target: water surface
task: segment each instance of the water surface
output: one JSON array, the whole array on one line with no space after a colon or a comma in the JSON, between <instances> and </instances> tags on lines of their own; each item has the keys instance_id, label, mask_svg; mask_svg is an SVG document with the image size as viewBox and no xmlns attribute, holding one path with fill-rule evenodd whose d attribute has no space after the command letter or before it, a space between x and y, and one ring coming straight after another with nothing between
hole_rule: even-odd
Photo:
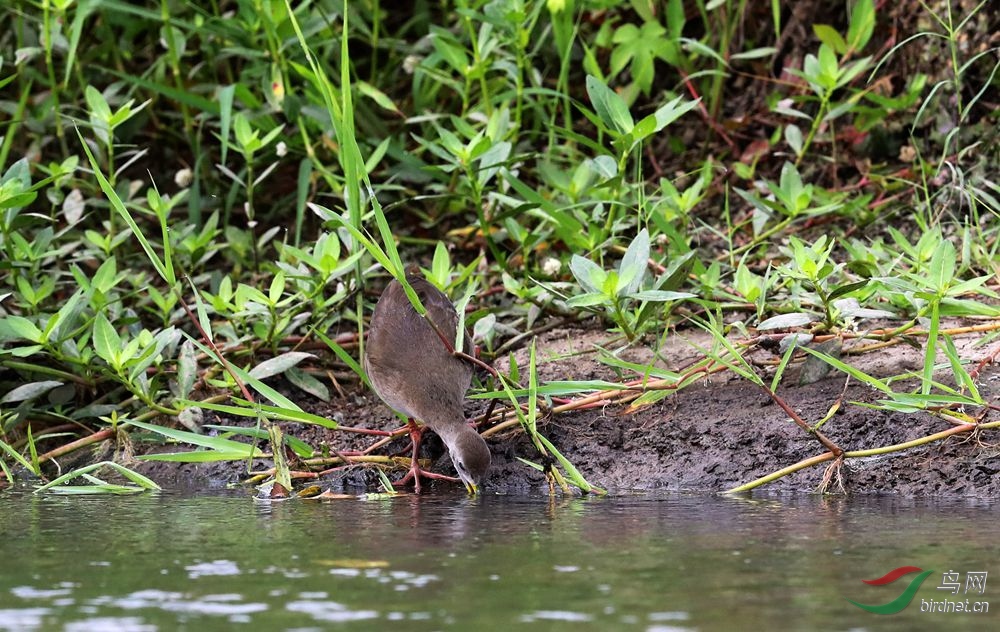
<instances>
[{"instance_id":1,"label":"water surface","mask_svg":"<svg viewBox=\"0 0 1000 632\"><path fill-rule=\"evenodd\" d=\"M349 500L261 503L240 492L172 492L124 497L61 497L0 490L0 632L10 630L460 630L632 630L652 632L707 630L998 630L1000 606L1000 560L995 532L997 505L983 501L920 501L889 498L654 496L575 498L441 494L376 501ZM862 584L902 565L932 570L907 608L894 615L870 614L847 601L881 606L900 596L917 572L882 587ZM921 612L921 603L967 600L997 608L989 613ZM983 591L965 589L969 572L988 573ZM947 571L957 572L958 593L940 589Z\"/></svg>"}]
</instances>

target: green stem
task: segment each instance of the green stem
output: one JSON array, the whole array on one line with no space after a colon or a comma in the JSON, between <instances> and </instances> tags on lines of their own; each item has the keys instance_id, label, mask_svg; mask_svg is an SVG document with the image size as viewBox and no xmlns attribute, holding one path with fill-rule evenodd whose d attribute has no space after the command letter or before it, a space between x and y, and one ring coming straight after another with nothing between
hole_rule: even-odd
<instances>
[{"instance_id":1,"label":"green stem","mask_svg":"<svg viewBox=\"0 0 1000 632\"><path fill-rule=\"evenodd\" d=\"M478 39L473 24L466 10L462 15L462 19L468 33L471 48L473 55L473 60L472 67L477 69L476 72L480 86L481 96L481 101L485 107L485 112L488 117L492 114L493 105L487 83L485 79L485 72L482 71L482 58L478 43ZM463 113L467 110L468 104L468 95L464 99ZM460 2L461 6L464 10L469 8L467 2ZM469 81L467 77L466 85L467 85L466 93L468 93Z\"/></svg>"},{"instance_id":2,"label":"green stem","mask_svg":"<svg viewBox=\"0 0 1000 632\"><path fill-rule=\"evenodd\" d=\"M56 80L52 54L53 50L52 36L53 22L59 20L63 17L61 13L55 16L50 14L50 1L42 1L43 9L43 46L45 50L45 57L48 80L53 102L53 115L55 120L56 132L63 154L68 156L69 152L66 142L60 114L60 86Z\"/></svg>"},{"instance_id":3,"label":"green stem","mask_svg":"<svg viewBox=\"0 0 1000 632\"><path fill-rule=\"evenodd\" d=\"M171 22L168 3L166 0L161 0L161 17L164 27L164 31L167 35L166 39L167 45L169 66L174 84L179 93L184 93L184 88L181 77L180 63L180 59L172 33L173 29ZM184 130L190 144L193 145L192 138L193 121L187 105L181 100L180 104L184 126Z\"/></svg>"},{"instance_id":4,"label":"green stem","mask_svg":"<svg viewBox=\"0 0 1000 632\"><path fill-rule=\"evenodd\" d=\"M803 144L801 152L796 156L795 166L798 167L806 154L822 122L827 110L832 91L826 90L821 97L820 106L817 115L813 120L810 130Z\"/></svg>"},{"instance_id":5,"label":"green stem","mask_svg":"<svg viewBox=\"0 0 1000 632\"><path fill-rule=\"evenodd\" d=\"M250 154L246 156L247 162L247 202L246 211L251 240L252 262L254 273L259 272L259 263L256 233L255 211L254 206L255 179L253 165L253 155Z\"/></svg>"}]
</instances>

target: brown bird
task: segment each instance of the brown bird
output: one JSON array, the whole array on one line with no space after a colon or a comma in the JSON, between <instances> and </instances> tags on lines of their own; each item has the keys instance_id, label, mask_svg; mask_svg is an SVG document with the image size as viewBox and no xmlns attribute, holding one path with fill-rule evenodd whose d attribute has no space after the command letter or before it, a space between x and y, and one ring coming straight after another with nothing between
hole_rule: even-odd
<instances>
[{"instance_id":1,"label":"brown bird","mask_svg":"<svg viewBox=\"0 0 1000 632\"><path fill-rule=\"evenodd\" d=\"M426 318L420 316L410 303L401 284L395 278L384 290L371 317L364 366L376 394L391 408L407 416L413 448L410 473L393 485L402 485L413 478L416 492L420 492L420 477L457 480L420 469L417 457L423 429L429 428L439 435L447 447L458 475L470 493L475 493L491 463L491 454L483 438L465 422L463 407L465 395L471 383L473 368L470 363L454 354L453 345L458 324L458 314L447 296L421 276L415 265L406 270L406 278L427 311ZM471 349L471 341L466 331L464 349ZM414 420L419 420L425 427L418 426ZM433 321L437 332L426 319Z\"/></svg>"}]
</instances>

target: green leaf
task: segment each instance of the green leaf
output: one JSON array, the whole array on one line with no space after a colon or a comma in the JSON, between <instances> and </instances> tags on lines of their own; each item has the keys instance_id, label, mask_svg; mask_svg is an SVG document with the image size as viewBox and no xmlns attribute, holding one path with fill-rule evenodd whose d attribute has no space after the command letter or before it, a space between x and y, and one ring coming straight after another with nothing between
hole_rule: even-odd
<instances>
[{"instance_id":1,"label":"green leaf","mask_svg":"<svg viewBox=\"0 0 1000 632\"><path fill-rule=\"evenodd\" d=\"M930 288L939 294L944 294L954 280L957 253L954 245L949 240L943 240L934 252L928 267Z\"/></svg>"},{"instance_id":2,"label":"green leaf","mask_svg":"<svg viewBox=\"0 0 1000 632\"><path fill-rule=\"evenodd\" d=\"M647 290L627 295L631 298L638 300L657 302L661 302L685 299L697 297L693 293L659 290Z\"/></svg>"},{"instance_id":3,"label":"green leaf","mask_svg":"<svg viewBox=\"0 0 1000 632\"><path fill-rule=\"evenodd\" d=\"M684 101L683 97L678 96L659 108L652 114L644 118L634 126L631 135L633 145L658 132L687 112L696 107L701 99Z\"/></svg>"},{"instance_id":4,"label":"green leaf","mask_svg":"<svg viewBox=\"0 0 1000 632\"><path fill-rule=\"evenodd\" d=\"M223 87L218 90L220 125L220 139L222 143L221 152L221 164L226 166L228 150L230 146L230 139L229 134L232 121L232 110L234 94L236 86L231 84Z\"/></svg>"},{"instance_id":5,"label":"green leaf","mask_svg":"<svg viewBox=\"0 0 1000 632\"><path fill-rule=\"evenodd\" d=\"M567 306L575 308L578 307L588 307L609 302L609 297L602 293L592 292L571 297L566 302Z\"/></svg>"},{"instance_id":6,"label":"green leaf","mask_svg":"<svg viewBox=\"0 0 1000 632\"><path fill-rule=\"evenodd\" d=\"M146 254L150 262L159 275L171 286L176 282L174 271L167 258L166 266L156 254L144 233L139 227L110 183L103 174L94 156L80 131L76 129L79 140L102 190L114 209L127 223Z\"/></svg>"},{"instance_id":7,"label":"green leaf","mask_svg":"<svg viewBox=\"0 0 1000 632\"><path fill-rule=\"evenodd\" d=\"M116 370L120 368L119 354L122 348L122 341L117 331L103 313L98 313L94 320L93 335L93 341L94 349L98 356L106 362Z\"/></svg>"},{"instance_id":8,"label":"green leaf","mask_svg":"<svg viewBox=\"0 0 1000 632\"><path fill-rule=\"evenodd\" d=\"M23 339L31 342L40 343L44 342L44 338L41 330L31 321L26 318L19 316L6 316L0 320L0 342Z\"/></svg>"},{"instance_id":9,"label":"green leaf","mask_svg":"<svg viewBox=\"0 0 1000 632\"><path fill-rule=\"evenodd\" d=\"M251 128L248 118L243 112L239 112L234 116L233 127L236 140L245 152L256 139L256 135Z\"/></svg>"},{"instance_id":10,"label":"green leaf","mask_svg":"<svg viewBox=\"0 0 1000 632\"><path fill-rule=\"evenodd\" d=\"M448 64L453 70L462 75L467 74L469 69L469 60L464 50L455 42L451 40L451 36L445 29L436 29L432 36L432 43L436 51Z\"/></svg>"},{"instance_id":11,"label":"green leaf","mask_svg":"<svg viewBox=\"0 0 1000 632\"><path fill-rule=\"evenodd\" d=\"M873 0L855 0L850 14L847 38L847 42L851 50L858 51L864 48L871 38L875 24L875 12Z\"/></svg>"},{"instance_id":12,"label":"green leaf","mask_svg":"<svg viewBox=\"0 0 1000 632\"><path fill-rule=\"evenodd\" d=\"M572 255L570 266L571 271L578 282L582 286L589 292L603 294L603 287L607 276L607 272L595 263L585 258L578 255Z\"/></svg>"},{"instance_id":13,"label":"green leaf","mask_svg":"<svg viewBox=\"0 0 1000 632\"><path fill-rule=\"evenodd\" d=\"M247 427L227 426L210 424L206 424L205 428L217 430L224 433L252 437L264 441L269 440L269 434L264 428ZM282 440L289 447L298 455L303 458L312 458L315 454L313 449L307 444L301 440L288 435L283 435Z\"/></svg>"},{"instance_id":14,"label":"green leaf","mask_svg":"<svg viewBox=\"0 0 1000 632\"><path fill-rule=\"evenodd\" d=\"M146 490L157 490L161 489L154 481L126 467L111 461L104 461L86 466L69 472L36 489L35 494L50 490L65 493L115 493L132 492ZM88 473L105 467L111 468L140 487L134 488L128 486L110 485L96 480ZM65 482L82 476L93 482L100 482L99 486L84 486L53 489Z\"/></svg>"},{"instance_id":15,"label":"green leaf","mask_svg":"<svg viewBox=\"0 0 1000 632\"><path fill-rule=\"evenodd\" d=\"M633 81L645 94L649 94L654 77L654 61L658 58L673 64L678 61L679 49L676 39L666 37L666 31L656 20L644 22L641 28L629 23L622 25L615 31L612 41L615 45L611 53L610 66L612 75L616 75L629 66Z\"/></svg>"},{"instance_id":16,"label":"green leaf","mask_svg":"<svg viewBox=\"0 0 1000 632\"><path fill-rule=\"evenodd\" d=\"M285 371L284 375L292 385L324 402L330 402L330 397L329 389L318 379L312 375L296 367L293 367Z\"/></svg>"},{"instance_id":17,"label":"green leaf","mask_svg":"<svg viewBox=\"0 0 1000 632\"><path fill-rule=\"evenodd\" d=\"M245 459L261 456L261 451L252 445L218 437L213 437L173 428L168 428L144 422L130 420L122 423L122 427L129 425L161 435L167 438L205 448L225 455L240 455L235 458ZM148 455L138 458L156 460L156 455Z\"/></svg>"},{"instance_id":18,"label":"green leaf","mask_svg":"<svg viewBox=\"0 0 1000 632\"><path fill-rule=\"evenodd\" d=\"M105 123L110 120L112 114L109 106L102 93L92 86L88 85L85 89L85 99L88 105L89 113L98 120Z\"/></svg>"},{"instance_id":19,"label":"green leaf","mask_svg":"<svg viewBox=\"0 0 1000 632\"><path fill-rule=\"evenodd\" d=\"M730 61L735 60L747 60L773 56L777 53L777 49L773 47L761 47L733 54L729 56Z\"/></svg>"},{"instance_id":20,"label":"green leaf","mask_svg":"<svg viewBox=\"0 0 1000 632\"><path fill-rule=\"evenodd\" d=\"M335 421L294 408L249 402L240 398L232 398L237 405L225 405L202 401L180 400L179 404L186 406L195 406L210 410L214 410L228 415L244 417L255 419L261 417L274 420L291 421L310 424L336 430L339 424Z\"/></svg>"},{"instance_id":21,"label":"green leaf","mask_svg":"<svg viewBox=\"0 0 1000 632\"><path fill-rule=\"evenodd\" d=\"M51 317L46 324L44 334L46 340L61 337L63 333L61 329L65 327L69 328L74 326L76 320L79 315L80 304L85 294L85 290L81 289L72 294L69 299L65 301L56 314Z\"/></svg>"},{"instance_id":22,"label":"green leaf","mask_svg":"<svg viewBox=\"0 0 1000 632\"><path fill-rule=\"evenodd\" d=\"M895 395L890 387L885 383L849 365L838 359L805 346L798 347L806 352L823 360L835 368L876 389L891 396Z\"/></svg>"},{"instance_id":23,"label":"green leaf","mask_svg":"<svg viewBox=\"0 0 1000 632\"><path fill-rule=\"evenodd\" d=\"M837 287L828 295L828 300L832 301L848 294L864 288L871 283L871 279L865 279L863 280L844 284Z\"/></svg>"},{"instance_id":24,"label":"green leaf","mask_svg":"<svg viewBox=\"0 0 1000 632\"><path fill-rule=\"evenodd\" d=\"M648 263L650 248L650 241L647 229L643 228L632 241L619 265L619 278L615 294L622 295L629 295L635 293L641 285L644 279Z\"/></svg>"},{"instance_id":25,"label":"green leaf","mask_svg":"<svg viewBox=\"0 0 1000 632\"><path fill-rule=\"evenodd\" d=\"M586 86L589 98L598 116L608 129L617 135L625 135L631 132L634 127L634 122L624 100L599 79L589 74L586 79Z\"/></svg>"},{"instance_id":26,"label":"green leaf","mask_svg":"<svg viewBox=\"0 0 1000 632\"><path fill-rule=\"evenodd\" d=\"M836 86L838 77L840 73L837 59L833 49L825 44L821 44L817 56L818 62L819 74L817 78L819 84L828 90Z\"/></svg>"},{"instance_id":27,"label":"green leaf","mask_svg":"<svg viewBox=\"0 0 1000 632\"><path fill-rule=\"evenodd\" d=\"M403 114L387 94L365 81L357 81L355 85L361 94L369 98L381 107L398 115L403 116Z\"/></svg>"},{"instance_id":28,"label":"green leaf","mask_svg":"<svg viewBox=\"0 0 1000 632\"><path fill-rule=\"evenodd\" d=\"M618 175L618 166L616 161L610 155L600 155L588 161L589 166L592 171L605 180L610 180Z\"/></svg>"},{"instance_id":29,"label":"green leaf","mask_svg":"<svg viewBox=\"0 0 1000 632\"><path fill-rule=\"evenodd\" d=\"M795 152L796 156L800 156L802 154L803 146L803 136L801 130L797 125L790 124L785 127L784 133L785 139L791 149Z\"/></svg>"},{"instance_id":30,"label":"green leaf","mask_svg":"<svg viewBox=\"0 0 1000 632\"><path fill-rule=\"evenodd\" d=\"M0 398L0 403L13 403L33 400L47 393L53 389L62 386L63 382L51 380L46 381L32 382L18 386L8 392Z\"/></svg>"},{"instance_id":31,"label":"green leaf","mask_svg":"<svg viewBox=\"0 0 1000 632\"><path fill-rule=\"evenodd\" d=\"M837 53L841 55L845 54L848 49L847 44L839 32L829 25L821 24L813 24L813 30L817 37L822 43L826 44Z\"/></svg>"}]
</instances>

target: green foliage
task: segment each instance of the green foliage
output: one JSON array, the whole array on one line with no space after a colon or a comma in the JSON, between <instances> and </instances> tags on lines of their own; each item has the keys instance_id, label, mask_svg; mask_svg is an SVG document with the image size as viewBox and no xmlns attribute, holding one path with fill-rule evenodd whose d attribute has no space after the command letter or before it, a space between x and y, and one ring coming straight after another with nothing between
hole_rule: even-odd
<instances>
[{"instance_id":1,"label":"green foliage","mask_svg":"<svg viewBox=\"0 0 1000 632\"><path fill-rule=\"evenodd\" d=\"M650 250L649 233L643 228L631 242L616 270L605 270L589 259L576 255L571 260L570 268L584 292L567 300L568 307L588 307L601 306L630 341L659 323L649 305L656 303L661 303L693 298L694 294L661 289L672 275L668 273L662 274L650 286L645 283Z\"/></svg>"},{"instance_id":2,"label":"green foliage","mask_svg":"<svg viewBox=\"0 0 1000 632\"><path fill-rule=\"evenodd\" d=\"M379 266L403 280L403 257L424 264L428 279L457 297L478 340L501 353L549 316L577 320L592 314L634 343L704 312L723 312L735 326L808 335L858 330L867 320L898 318L927 328L920 396L942 395L933 371L944 369L971 394L975 385L941 325L948 316L997 316L988 279L998 258L995 112L987 107L998 66L977 33L988 32L985 2L958 16L951 8L909 3L934 30L903 34L885 57L874 0L849 2L843 28L806 23L811 38L787 38L780 3L574 1L472 0L391 7L385 3L237 3L230 13L189 3L43 2L0 14L0 106L7 115L0 124L0 429L4 471L15 453L37 470L36 438L46 425L106 426L108 419L185 415L215 390L232 396L241 380L291 416L302 412L263 379L284 376L296 391L328 399L322 358L299 347L320 339L349 370L360 375L369 281ZM200 327L223 351L231 371L201 339ZM257 420L273 417L248 402L239 407ZM540 437L538 449L559 454Z\"/></svg>"}]
</instances>

